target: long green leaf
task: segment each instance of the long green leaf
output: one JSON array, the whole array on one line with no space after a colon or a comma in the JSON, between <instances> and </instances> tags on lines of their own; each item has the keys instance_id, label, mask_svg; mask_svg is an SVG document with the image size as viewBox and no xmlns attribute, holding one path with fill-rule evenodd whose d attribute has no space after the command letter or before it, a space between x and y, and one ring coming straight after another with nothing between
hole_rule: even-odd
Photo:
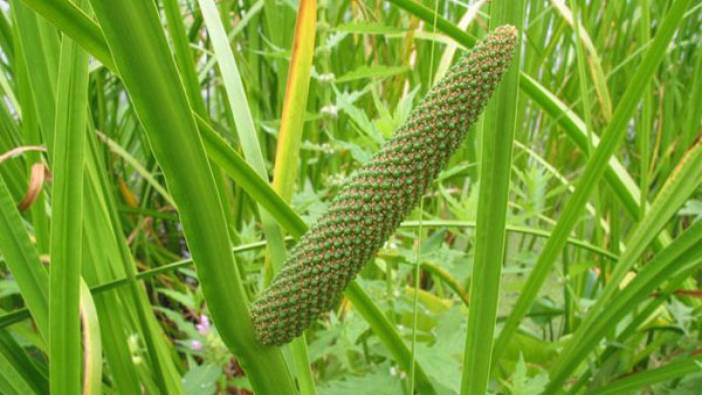
<instances>
[{"instance_id":1,"label":"long green leaf","mask_svg":"<svg viewBox=\"0 0 702 395\"><path fill-rule=\"evenodd\" d=\"M241 77L217 9L213 0L198 0L209 33L212 40L214 51L217 58L228 99L232 108L233 116L242 149L247 160L261 177L267 177L265 164L260 145L257 140L253 117L247 105L243 108L237 107L248 103Z\"/></svg>"},{"instance_id":2,"label":"long green leaf","mask_svg":"<svg viewBox=\"0 0 702 395\"><path fill-rule=\"evenodd\" d=\"M290 65L288 72L288 79L283 108L276 152L276 165L274 169L273 188L287 201L291 201L296 182L299 159L299 154L303 130L305 109L307 105L307 100L315 43L317 2L313 0L304 0L299 3L298 13L293 40L292 53Z\"/></svg>"},{"instance_id":3,"label":"long green leaf","mask_svg":"<svg viewBox=\"0 0 702 395\"><path fill-rule=\"evenodd\" d=\"M52 212L50 246L51 259L49 297L49 351L51 392L55 394L75 394L80 392L82 359L79 311L80 273L83 254L82 250L83 188L85 133L87 122L88 56L73 40L66 36L62 40L58 80L52 169L54 176L52 191Z\"/></svg>"},{"instance_id":4,"label":"long green leaf","mask_svg":"<svg viewBox=\"0 0 702 395\"><path fill-rule=\"evenodd\" d=\"M57 0L53 1L41 0L21 0L56 26L60 26L64 33L71 37L82 46L88 52L110 69L115 69L107 45L102 37L102 33L97 25L79 8L71 2L66 0Z\"/></svg>"},{"instance_id":5,"label":"long green leaf","mask_svg":"<svg viewBox=\"0 0 702 395\"><path fill-rule=\"evenodd\" d=\"M6 330L0 330L0 389L3 393L20 395L31 394L41 394L48 393L48 379L38 368L28 355L15 340Z\"/></svg>"},{"instance_id":6,"label":"long green leaf","mask_svg":"<svg viewBox=\"0 0 702 395\"><path fill-rule=\"evenodd\" d=\"M163 4L168 24L168 28L171 33L171 39L173 42L174 52L180 73L183 77L183 81L192 106L195 112L201 116L206 117L207 113L204 101L202 97L194 61L185 30L178 0L164 0Z\"/></svg>"},{"instance_id":7,"label":"long green leaf","mask_svg":"<svg viewBox=\"0 0 702 395\"><path fill-rule=\"evenodd\" d=\"M56 87L56 78L58 67L58 41L55 35L42 35L42 30L46 29L45 23L29 8L18 0L13 0L12 7L16 31L17 45L21 48L21 52L25 58L28 71L31 75L29 82L31 89L29 93L32 97L46 146L51 152L53 145L54 121Z\"/></svg>"},{"instance_id":8,"label":"long green leaf","mask_svg":"<svg viewBox=\"0 0 702 395\"><path fill-rule=\"evenodd\" d=\"M695 374L702 372L702 356L696 356L687 358L673 362L664 366L634 374L616 381L604 387L596 389L587 393L589 395L611 395L627 393L631 391L639 390L648 386L677 378Z\"/></svg>"},{"instance_id":9,"label":"long green leaf","mask_svg":"<svg viewBox=\"0 0 702 395\"><path fill-rule=\"evenodd\" d=\"M573 29L576 34L576 46L580 52L583 46L587 51L589 55L588 63L593 80L595 90L598 96L604 120L610 121L612 115L612 106L610 94L606 84L606 78L602 68L602 63L601 58L592 41L591 37L585 29L580 20L576 20L573 15L575 8L570 11L563 0L551 0L552 5ZM580 53L578 56L584 58ZM589 105L584 106L589 109Z\"/></svg>"},{"instance_id":10,"label":"long green leaf","mask_svg":"<svg viewBox=\"0 0 702 395\"><path fill-rule=\"evenodd\" d=\"M512 166L512 150L516 124L520 54L518 45L512 64L494 94L494 98L486 109L483 121L480 173L480 185L475 238L475 254L470 293L477 302L472 304L469 309L464 358L461 392L464 395L485 393L489 382L492 356L492 341L495 329L502 269L506 248L506 226L507 210L510 193L510 177ZM491 29L503 24L512 24L521 32L523 19L524 3L521 1L492 3L490 7L490 25Z\"/></svg>"}]
</instances>

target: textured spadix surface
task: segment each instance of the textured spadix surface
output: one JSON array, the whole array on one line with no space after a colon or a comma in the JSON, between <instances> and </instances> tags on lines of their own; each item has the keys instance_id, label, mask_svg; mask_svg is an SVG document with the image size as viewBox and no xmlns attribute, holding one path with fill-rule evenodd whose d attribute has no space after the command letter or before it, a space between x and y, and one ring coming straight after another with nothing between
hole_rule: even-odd
<instances>
[{"instance_id":1,"label":"textured spadix surface","mask_svg":"<svg viewBox=\"0 0 702 395\"><path fill-rule=\"evenodd\" d=\"M334 199L328 211L300 240L283 268L253 306L252 316L257 336L263 344L278 345L286 343L303 332L320 314L332 308L348 284L370 258L374 256L408 213L415 207L430 184L462 141L467 132L486 104L505 71L509 67L517 40L517 30L511 26L500 26L448 71L446 75L413 111L404 125L396 131L395 136L365 165L350 178L343 189Z\"/></svg>"}]
</instances>

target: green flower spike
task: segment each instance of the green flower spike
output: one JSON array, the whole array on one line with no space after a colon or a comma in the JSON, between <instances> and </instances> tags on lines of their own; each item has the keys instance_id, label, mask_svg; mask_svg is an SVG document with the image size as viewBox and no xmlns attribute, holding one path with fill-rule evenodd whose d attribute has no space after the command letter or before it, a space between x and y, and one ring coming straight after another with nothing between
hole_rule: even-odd
<instances>
[{"instance_id":1,"label":"green flower spike","mask_svg":"<svg viewBox=\"0 0 702 395\"><path fill-rule=\"evenodd\" d=\"M302 237L284 266L253 306L252 317L258 339L265 345L282 345L300 335L313 321L333 307L350 281L375 254L403 220L418 203L432 181L445 165L485 106L505 71L510 66L517 39L517 30L511 25L497 28L448 71L446 75L429 93L394 136L373 159L352 176L316 225Z\"/></svg>"}]
</instances>

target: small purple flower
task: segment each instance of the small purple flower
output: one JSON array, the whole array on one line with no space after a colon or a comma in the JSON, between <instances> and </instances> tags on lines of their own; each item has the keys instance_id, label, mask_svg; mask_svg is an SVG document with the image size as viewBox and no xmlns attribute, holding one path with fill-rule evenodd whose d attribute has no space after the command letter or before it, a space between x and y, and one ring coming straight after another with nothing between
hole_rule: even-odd
<instances>
[{"instance_id":1,"label":"small purple flower","mask_svg":"<svg viewBox=\"0 0 702 395\"><path fill-rule=\"evenodd\" d=\"M211 326L209 319L206 315L205 316L204 314L200 316L199 321L196 325L196 328L201 335L205 336L210 332Z\"/></svg>"},{"instance_id":2,"label":"small purple flower","mask_svg":"<svg viewBox=\"0 0 702 395\"><path fill-rule=\"evenodd\" d=\"M191 340L190 345L191 349L195 351L200 351L203 349L203 345L201 341L197 340Z\"/></svg>"}]
</instances>

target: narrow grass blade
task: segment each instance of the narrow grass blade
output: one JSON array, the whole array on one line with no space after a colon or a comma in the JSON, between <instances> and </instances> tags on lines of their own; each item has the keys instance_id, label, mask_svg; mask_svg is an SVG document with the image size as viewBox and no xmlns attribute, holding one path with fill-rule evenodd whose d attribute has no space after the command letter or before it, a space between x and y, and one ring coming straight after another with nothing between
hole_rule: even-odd
<instances>
[{"instance_id":1,"label":"narrow grass blade","mask_svg":"<svg viewBox=\"0 0 702 395\"><path fill-rule=\"evenodd\" d=\"M31 394L43 394L48 393L48 380L30 359L28 355L7 331L1 329L0 334L0 389L3 393L20 395Z\"/></svg>"},{"instance_id":2,"label":"narrow grass blade","mask_svg":"<svg viewBox=\"0 0 702 395\"><path fill-rule=\"evenodd\" d=\"M601 111L603 116L606 121L610 120L612 116L612 106L610 94L607 87L605 74L602 68L602 63L601 58L592 41L590 36L585 28L579 20L576 22L572 11L567 6L563 0L551 0L551 3L577 34L578 46L583 46L589 54L588 63L593 80L595 90L599 99Z\"/></svg>"},{"instance_id":3,"label":"narrow grass blade","mask_svg":"<svg viewBox=\"0 0 702 395\"><path fill-rule=\"evenodd\" d=\"M11 17L7 16L3 16L0 20L0 45L3 49L7 55L8 61L13 64L15 63L15 53L16 49L11 30L12 30L9 20Z\"/></svg>"},{"instance_id":4,"label":"narrow grass blade","mask_svg":"<svg viewBox=\"0 0 702 395\"><path fill-rule=\"evenodd\" d=\"M196 113L203 117L207 117L207 112L203 98L192 53L181 15L179 0L163 0L163 6L167 20L167 24L173 44L175 57L180 72L183 78L184 86L189 97L191 105Z\"/></svg>"},{"instance_id":5,"label":"narrow grass blade","mask_svg":"<svg viewBox=\"0 0 702 395\"><path fill-rule=\"evenodd\" d=\"M43 114L37 113L31 83L33 73L27 68L27 60L20 44L15 44L14 67L17 93L22 109L22 128L23 142L27 144L44 146L45 142L42 138L42 132L39 121ZM46 205L49 188L46 188L37 195L30 209L31 220L37 242L37 251L41 254L48 254L50 234L50 217L46 209ZM37 153L28 155L27 159L33 164L27 168L32 170L37 162L43 162L44 155ZM21 40L16 39L12 42L16 43ZM48 290L48 275L47 277L47 292Z\"/></svg>"},{"instance_id":6,"label":"narrow grass blade","mask_svg":"<svg viewBox=\"0 0 702 395\"><path fill-rule=\"evenodd\" d=\"M307 106L307 101L311 71L315 45L316 21L316 14L317 2L313 0L301 0L299 6L292 47L292 52L284 101L276 152L276 164L273 177L273 187L286 202L291 200L296 182L299 159L299 154L303 130L305 110Z\"/></svg>"},{"instance_id":7,"label":"narrow grass blade","mask_svg":"<svg viewBox=\"0 0 702 395\"><path fill-rule=\"evenodd\" d=\"M62 42L57 93L54 145L52 168L54 176L52 191L52 212L50 246L51 259L49 297L49 351L51 392L55 394L75 394L81 391L81 340L79 314L79 287L82 256L84 147L87 122L88 55L70 38L64 37Z\"/></svg>"},{"instance_id":8,"label":"narrow grass blade","mask_svg":"<svg viewBox=\"0 0 702 395\"><path fill-rule=\"evenodd\" d=\"M641 162L639 166L640 170L639 184L641 193L640 202L640 217L644 216L648 207L648 193L650 181L650 160L651 154L650 143L654 104L654 99L652 87L650 83L642 92L643 101L639 124L637 128L637 143L639 150L639 157ZM651 35L651 23L650 8L645 4L641 4L641 17L639 31L639 37L642 43L650 41ZM699 91L702 92L702 88L697 87ZM691 126L690 129L695 129Z\"/></svg>"},{"instance_id":9,"label":"narrow grass blade","mask_svg":"<svg viewBox=\"0 0 702 395\"><path fill-rule=\"evenodd\" d=\"M416 16L427 23L432 25L436 24L437 30L451 37L466 47L471 47L476 43L477 39L454 24L439 15L435 15L433 11L422 4L411 0L390 0L387 2L392 3Z\"/></svg>"},{"instance_id":10,"label":"narrow grass blade","mask_svg":"<svg viewBox=\"0 0 702 395\"><path fill-rule=\"evenodd\" d=\"M445 74L448 70L452 62L458 47L455 42L447 43L445 48L435 74L434 77L434 83L438 82ZM461 31L465 31L468 27L476 18L482 6L486 4L487 0L479 0L471 5L460 20L457 26Z\"/></svg>"},{"instance_id":11,"label":"narrow grass blade","mask_svg":"<svg viewBox=\"0 0 702 395\"><path fill-rule=\"evenodd\" d=\"M46 270L39 260L39 256L26 231L20 215L16 208L16 204L12 199L3 179L0 176L0 252L4 257L7 265L13 275L22 294L25 303L32 315L42 336L48 341L49 299L49 276Z\"/></svg>"},{"instance_id":12,"label":"narrow grass blade","mask_svg":"<svg viewBox=\"0 0 702 395\"><path fill-rule=\"evenodd\" d=\"M687 101L686 119L682 128L687 134L687 138L682 142L684 144L694 139L699 126L702 122L702 50L698 48L696 54L697 59L696 61L694 74L695 78L692 84L692 90L689 101Z\"/></svg>"},{"instance_id":13,"label":"narrow grass blade","mask_svg":"<svg viewBox=\"0 0 702 395\"><path fill-rule=\"evenodd\" d=\"M20 48L28 69L31 65L31 78L29 78L30 92L46 146L51 152L53 139L56 85L56 75L58 68L58 63L56 59L58 52L55 47L58 45L56 35L52 38L57 42L49 42L46 37L41 35L44 23L33 11L18 0L13 0L12 5L14 20L16 43Z\"/></svg>"},{"instance_id":14,"label":"narrow grass blade","mask_svg":"<svg viewBox=\"0 0 702 395\"><path fill-rule=\"evenodd\" d=\"M646 370L618 380L601 388L596 389L586 393L589 395L613 395L627 393L641 389L651 385L678 378L690 375L698 374L702 372L702 356L696 356L687 358L673 362L661 367L649 370Z\"/></svg>"},{"instance_id":15,"label":"narrow grass blade","mask_svg":"<svg viewBox=\"0 0 702 395\"><path fill-rule=\"evenodd\" d=\"M112 140L102 133L97 132L97 136L108 146L111 151L123 159L127 163L156 191L170 204L174 207L177 207L172 197L160 183L154 178L153 174L149 171L137 160L116 142Z\"/></svg>"},{"instance_id":16,"label":"narrow grass blade","mask_svg":"<svg viewBox=\"0 0 702 395\"><path fill-rule=\"evenodd\" d=\"M240 74L218 11L213 0L198 0L214 49L220 69L236 126L237 131L244 156L261 177L266 177L266 169L260 145L257 140L253 117L248 107L248 102Z\"/></svg>"}]
</instances>

